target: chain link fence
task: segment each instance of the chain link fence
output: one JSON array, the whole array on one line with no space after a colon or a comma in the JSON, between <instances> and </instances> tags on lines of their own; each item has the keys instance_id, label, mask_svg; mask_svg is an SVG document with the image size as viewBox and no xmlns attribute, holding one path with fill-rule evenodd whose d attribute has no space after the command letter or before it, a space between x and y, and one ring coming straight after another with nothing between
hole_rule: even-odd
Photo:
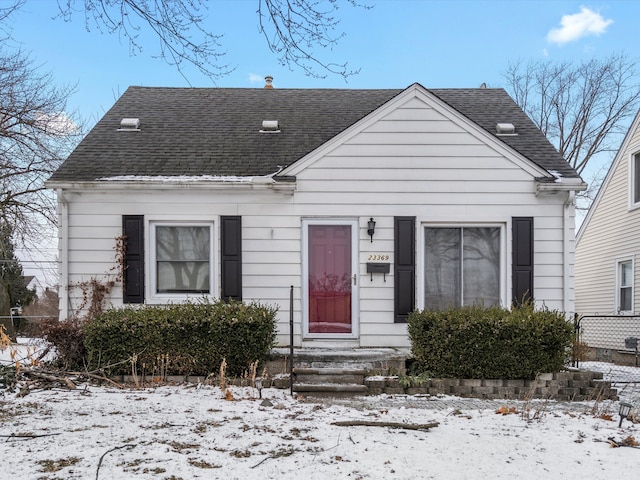
<instances>
[{"instance_id":1,"label":"chain link fence","mask_svg":"<svg viewBox=\"0 0 640 480\"><path fill-rule=\"evenodd\" d=\"M578 334L578 341L590 350L590 360L609 361L617 364L638 366L638 349L640 341L640 316L632 315L585 315L576 318L576 330Z\"/></svg>"},{"instance_id":2,"label":"chain link fence","mask_svg":"<svg viewBox=\"0 0 640 480\"><path fill-rule=\"evenodd\" d=\"M637 395L639 391L640 383L640 315L582 315L575 318L576 340L576 347L574 351L574 362L575 366L594 369L603 372L605 376L619 391Z\"/></svg>"}]
</instances>

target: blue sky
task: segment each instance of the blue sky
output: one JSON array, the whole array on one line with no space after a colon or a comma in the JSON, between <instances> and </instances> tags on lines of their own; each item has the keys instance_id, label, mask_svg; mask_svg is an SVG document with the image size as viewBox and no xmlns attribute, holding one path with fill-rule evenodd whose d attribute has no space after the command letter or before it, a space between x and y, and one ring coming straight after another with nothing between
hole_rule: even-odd
<instances>
[{"instance_id":1,"label":"blue sky","mask_svg":"<svg viewBox=\"0 0 640 480\"><path fill-rule=\"evenodd\" d=\"M484 82L491 87L505 86L502 76L510 61L549 60L578 62L622 52L633 58L640 58L640 42L637 37L640 2L633 0L564 1L560 0L359 0L374 7L365 11L340 2L338 30L347 34L332 51L324 50L316 53L323 59L338 62L348 61L350 68L362 70L346 82L341 76L331 75L324 79L308 77L300 70L280 66L258 31L257 0L219 0L210 2L205 26L215 33L223 34L224 61L236 69L215 84L195 69L186 69L189 83L171 66L156 58L158 41L151 35L142 33L143 52L131 57L127 42L113 34L100 33L95 27L88 33L82 12L75 15L69 23L57 17L58 9L56 0L28 0L9 25L13 41L8 43L30 52L35 65L51 75L59 85L76 85L69 102L69 111L75 111L91 125L103 115L128 86L263 87L265 75L273 75L275 88L404 88L417 81L427 88L477 87Z\"/></svg>"},{"instance_id":2,"label":"blue sky","mask_svg":"<svg viewBox=\"0 0 640 480\"><path fill-rule=\"evenodd\" d=\"M504 86L502 74L511 60L567 60L577 62L624 51L631 57L640 57L640 43L637 39L637 20L640 13L640 2L633 0L566 1L560 0L360 0L373 8L366 10L341 3L337 14L342 23L337 28L347 34L334 49L317 52L322 58L339 62L348 61L350 67L362 71L347 82L336 74L323 79L307 77L299 70L280 66L258 31L257 0L219 0L210 2L205 26L223 35L224 61L236 68L231 74L214 83L194 69L187 69L186 73L193 87L261 87L265 75L273 75L275 88L403 88L417 81L428 88L476 87L485 81L490 88ZM43 70L51 72L56 83L77 85L69 104L70 110L76 110L91 123L96 121L129 85L162 86L189 86L186 80L172 67L153 57L158 52L156 38L143 34L144 51L134 56L130 55L128 44L116 34L101 33L94 27L88 33L82 13L75 15L69 23L57 17L57 2L53 0L27 0L11 25L13 39L21 44Z\"/></svg>"}]
</instances>

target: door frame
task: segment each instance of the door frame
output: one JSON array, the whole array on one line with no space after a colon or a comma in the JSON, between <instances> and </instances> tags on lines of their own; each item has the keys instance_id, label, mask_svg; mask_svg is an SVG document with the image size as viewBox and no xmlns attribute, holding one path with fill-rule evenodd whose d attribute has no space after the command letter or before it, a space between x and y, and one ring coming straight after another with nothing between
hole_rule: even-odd
<instances>
[{"instance_id":1,"label":"door frame","mask_svg":"<svg viewBox=\"0 0 640 480\"><path fill-rule=\"evenodd\" d=\"M346 339L351 340L359 338L359 288L360 284L359 267L359 220L352 218L308 218L302 220L302 284L301 294L302 306L302 339ZM355 278L355 285L352 281L351 301L352 305L351 312L352 332L348 334L340 333L309 333L309 284L308 280L309 270L309 240L308 229L309 225L346 225L351 226L351 266L352 278Z\"/></svg>"}]
</instances>

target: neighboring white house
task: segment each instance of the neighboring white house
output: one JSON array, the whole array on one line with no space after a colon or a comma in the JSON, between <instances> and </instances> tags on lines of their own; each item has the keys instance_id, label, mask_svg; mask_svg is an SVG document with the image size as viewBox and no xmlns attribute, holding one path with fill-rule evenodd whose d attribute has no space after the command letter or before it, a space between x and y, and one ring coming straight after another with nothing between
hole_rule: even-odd
<instances>
[{"instance_id":1,"label":"neighboring white house","mask_svg":"<svg viewBox=\"0 0 640 480\"><path fill-rule=\"evenodd\" d=\"M640 212L640 112L638 112L627 133L577 235L576 258L576 312L586 316L583 340L592 346L609 349L625 349L625 339L629 337L640 337L640 318L631 317L640 312Z\"/></svg>"},{"instance_id":2,"label":"neighboring white house","mask_svg":"<svg viewBox=\"0 0 640 480\"><path fill-rule=\"evenodd\" d=\"M74 287L93 278L117 280L107 301L116 308L127 304L163 304L202 297L251 300L279 306L279 344L289 344L290 292L292 286L295 346L409 346L405 320L410 310L478 303L508 306L531 295L539 305L574 313L574 195L586 185L503 89L427 89L415 83L404 90L159 88L129 87L46 184L58 195L61 296L61 318L71 317L82 304L82 290ZM124 282L118 281L117 239L125 235Z\"/></svg>"}]
</instances>

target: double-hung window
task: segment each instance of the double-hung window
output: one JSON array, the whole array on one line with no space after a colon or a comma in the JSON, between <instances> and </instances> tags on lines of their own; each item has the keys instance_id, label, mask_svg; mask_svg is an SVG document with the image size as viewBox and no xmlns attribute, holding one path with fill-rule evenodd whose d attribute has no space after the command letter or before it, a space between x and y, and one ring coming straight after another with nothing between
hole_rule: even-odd
<instances>
[{"instance_id":1,"label":"double-hung window","mask_svg":"<svg viewBox=\"0 0 640 480\"><path fill-rule=\"evenodd\" d=\"M629 313L633 311L633 264L632 260L625 260L617 262L617 309L618 313L622 312Z\"/></svg>"},{"instance_id":2,"label":"double-hung window","mask_svg":"<svg viewBox=\"0 0 640 480\"><path fill-rule=\"evenodd\" d=\"M183 297L191 295L209 295L213 293L212 279L214 278L213 271L213 223L161 223L151 223L151 265L152 295L159 297Z\"/></svg>"},{"instance_id":3,"label":"double-hung window","mask_svg":"<svg viewBox=\"0 0 640 480\"><path fill-rule=\"evenodd\" d=\"M640 205L640 152L631 155L630 176L631 179L630 184L631 191L630 193L632 206L636 206Z\"/></svg>"},{"instance_id":4,"label":"double-hung window","mask_svg":"<svg viewBox=\"0 0 640 480\"><path fill-rule=\"evenodd\" d=\"M425 285L424 304L425 309L436 310L444 310L448 308L478 304L489 306L500 305L501 292L501 227L425 227L424 235L425 241L424 261L425 267L424 281Z\"/></svg>"}]
</instances>

